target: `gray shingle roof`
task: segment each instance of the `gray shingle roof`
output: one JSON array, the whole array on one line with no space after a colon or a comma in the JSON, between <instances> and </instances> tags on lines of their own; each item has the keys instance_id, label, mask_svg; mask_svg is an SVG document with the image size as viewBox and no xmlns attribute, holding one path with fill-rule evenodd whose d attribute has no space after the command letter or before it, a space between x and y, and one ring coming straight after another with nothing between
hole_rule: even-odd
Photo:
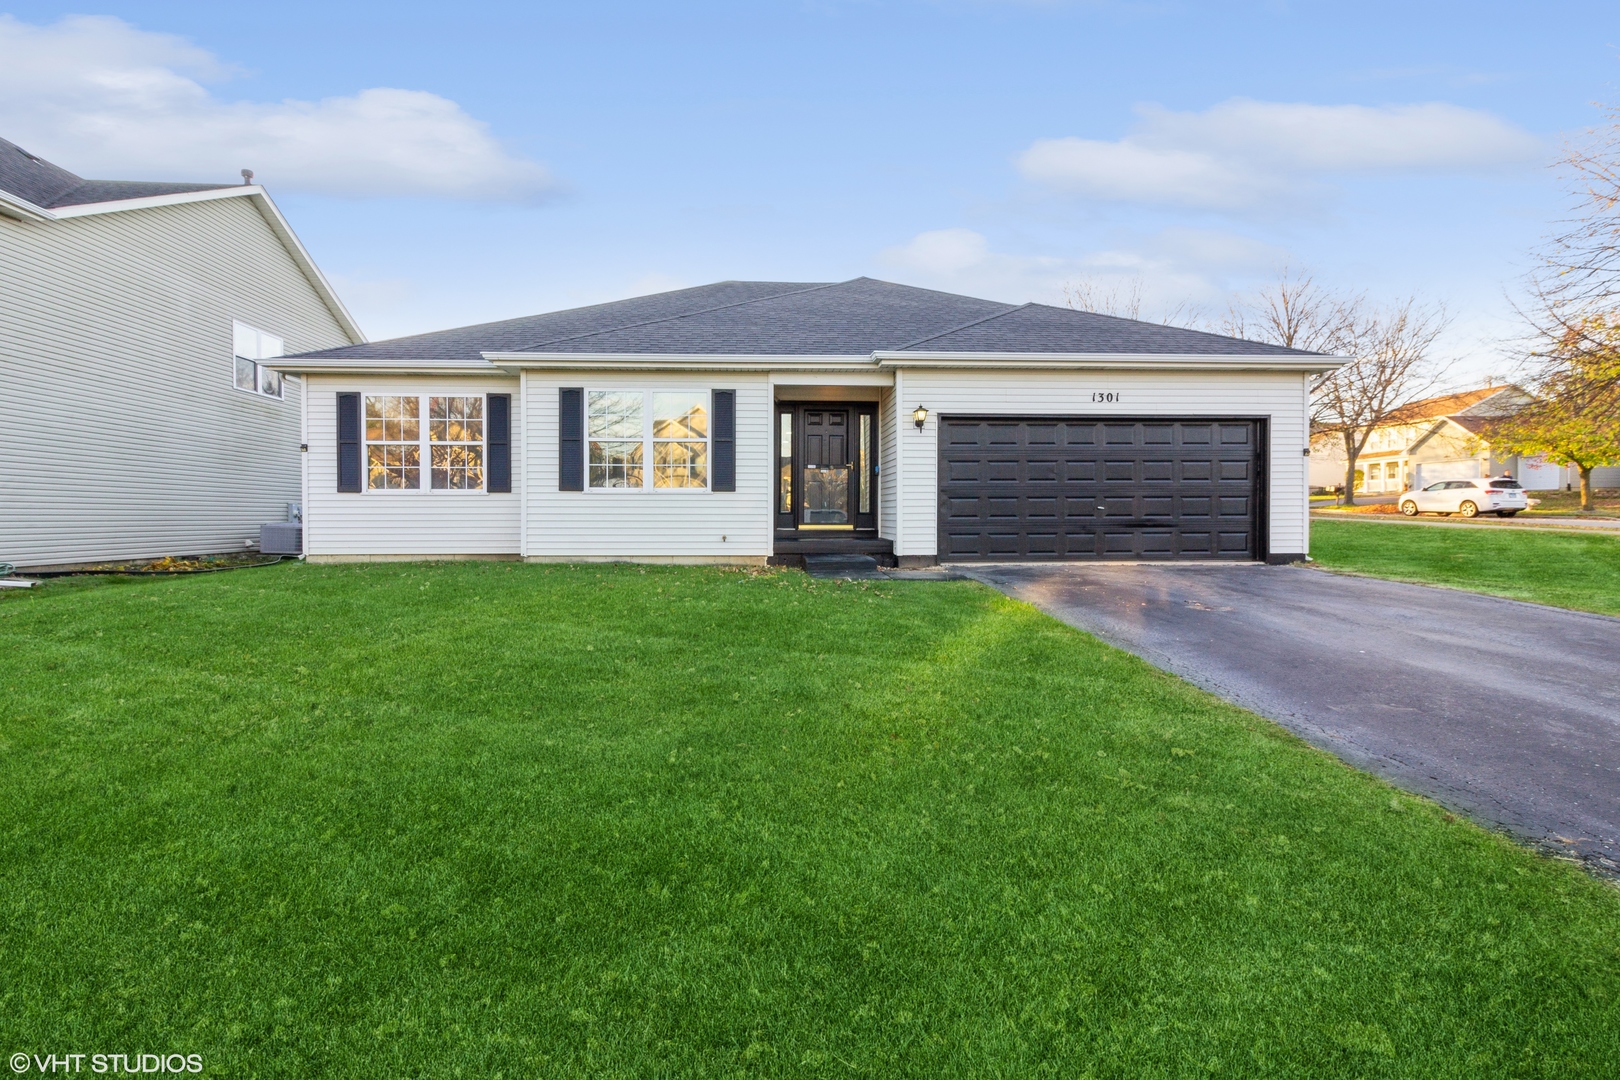
<instances>
[{"instance_id":1,"label":"gray shingle roof","mask_svg":"<svg viewBox=\"0 0 1620 1080\"><path fill-rule=\"evenodd\" d=\"M304 354L309 359L481 366L484 352L705 355L862 356L878 351L1075 353L1310 356L1305 352L1162 325L1037 304L1013 305L864 278L837 283L727 282L529 317Z\"/></svg>"},{"instance_id":2,"label":"gray shingle roof","mask_svg":"<svg viewBox=\"0 0 1620 1080\"><path fill-rule=\"evenodd\" d=\"M234 185L87 180L30 153L7 140L0 139L0 189L39 207L49 209L94 203L218 189Z\"/></svg>"}]
</instances>

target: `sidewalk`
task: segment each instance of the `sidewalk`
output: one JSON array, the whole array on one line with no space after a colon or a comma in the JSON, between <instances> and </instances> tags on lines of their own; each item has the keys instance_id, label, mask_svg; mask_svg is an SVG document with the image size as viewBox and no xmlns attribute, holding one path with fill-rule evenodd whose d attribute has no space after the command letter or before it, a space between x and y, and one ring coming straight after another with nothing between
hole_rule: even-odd
<instances>
[{"instance_id":1,"label":"sidewalk","mask_svg":"<svg viewBox=\"0 0 1620 1080\"><path fill-rule=\"evenodd\" d=\"M1399 525L1414 525L1462 528L1521 529L1545 531L1602 531L1620 533L1620 518L1597 518L1585 519L1560 517L1528 518L1521 515L1512 519L1478 517L1473 519L1453 517L1421 516L1410 518L1396 514L1368 514L1312 509L1310 515L1312 520L1359 521Z\"/></svg>"}]
</instances>

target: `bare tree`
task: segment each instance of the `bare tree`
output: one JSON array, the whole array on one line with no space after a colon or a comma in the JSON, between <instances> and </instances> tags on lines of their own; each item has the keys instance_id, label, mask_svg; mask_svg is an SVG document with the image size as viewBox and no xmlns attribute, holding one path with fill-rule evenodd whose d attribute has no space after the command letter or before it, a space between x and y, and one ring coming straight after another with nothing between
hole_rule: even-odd
<instances>
[{"instance_id":1,"label":"bare tree","mask_svg":"<svg viewBox=\"0 0 1620 1080\"><path fill-rule=\"evenodd\" d=\"M1542 267L1533 282L1541 308L1560 325L1553 341L1565 343L1567 331L1593 312L1612 310L1620 300L1620 107L1605 110L1603 126L1588 131L1585 143L1567 145L1559 162L1570 188L1572 216L1559 223L1562 230L1544 244L1541 253Z\"/></svg>"},{"instance_id":2,"label":"bare tree","mask_svg":"<svg viewBox=\"0 0 1620 1080\"><path fill-rule=\"evenodd\" d=\"M1072 309L1136 320L1143 319L1143 280L1134 276L1125 283L1106 286L1096 280L1084 278L1064 284L1063 291L1066 305ZM1151 316L1151 321L1173 326L1196 327L1204 322L1203 311L1199 306L1183 300L1163 316Z\"/></svg>"},{"instance_id":3,"label":"bare tree","mask_svg":"<svg viewBox=\"0 0 1620 1080\"><path fill-rule=\"evenodd\" d=\"M1519 310L1531 327L1526 379L1536 389L1538 401L1504 424L1498 424L1492 440L1511 452L1547 454L1548 459L1580 469L1583 510L1592 510L1591 469L1620 457L1620 108L1609 108L1601 127L1587 131L1585 142L1567 144L1560 162L1571 198L1571 215L1559 223L1561 230L1541 245L1538 268L1530 275L1531 306Z\"/></svg>"},{"instance_id":4,"label":"bare tree","mask_svg":"<svg viewBox=\"0 0 1620 1080\"><path fill-rule=\"evenodd\" d=\"M1311 275L1285 268L1276 280L1246 302L1231 304L1217 329L1228 336L1265 341L1291 348L1330 353L1342 353L1346 351L1360 321L1365 302L1362 294L1336 295L1317 285Z\"/></svg>"},{"instance_id":5,"label":"bare tree","mask_svg":"<svg viewBox=\"0 0 1620 1080\"><path fill-rule=\"evenodd\" d=\"M1430 350L1450 321L1442 307L1421 307L1413 297L1384 310L1361 316L1340 332L1337 351L1352 358L1341 367L1318 375L1312 383L1312 433L1334 433L1341 438L1346 459L1345 502L1354 505L1356 463L1374 430L1397 419L1404 408L1431 394L1450 366L1435 362Z\"/></svg>"},{"instance_id":6,"label":"bare tree","mask_svg":"<svg viewBox=\"0 0 1620 1080\"><path fill-rule=\"evenodd\" d=\"M1098 281L1084 278L1064 285L1063 290L1066 305L1072 309L1131 319L1140 319L1142 304L1142 280L1136 276L1122 287L1117 284L1105 287Z\"/></svg>"},{"instance_id":7,"label":"bare tree","mask_svg":"<svg viewBox=\"0 0 1620 1080\"><path fill-rule=\"evenodd\" d=\"M1349 357L1349 361L1336 370L1320 374L1312 381L1312 436L1328 433L1341 437L1346 459L1345 500L1354 504L1356 462L1374 430L1397 416L1400 410L1432 392L1445 370L1430 357L1430 349L1449 321L1443 309L1423 307L1412 298L1384 310L1372 310L1363 293L1339 294L1318 285L1310 274L1285 268L1278 279L1245 303L1232 305L1217 329L1231 336L1260 340L1286 347Z\"/></svg>"}]
</instances>

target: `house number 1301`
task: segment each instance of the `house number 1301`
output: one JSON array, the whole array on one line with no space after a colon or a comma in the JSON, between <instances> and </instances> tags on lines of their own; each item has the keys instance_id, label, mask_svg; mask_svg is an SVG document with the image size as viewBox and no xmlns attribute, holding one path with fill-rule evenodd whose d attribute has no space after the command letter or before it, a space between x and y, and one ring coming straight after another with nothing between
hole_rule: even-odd
<instances>
[{"instance_id":1,"label":"house number 1301","mask_svg":"<svg viewBox=\"0 0 1620 1080\"><path fill-rule=\"evenodd\" d=\"M1120 395L1116 392L1093 392L1092 399L1092 403L1116 403L1121 400Z\"/></svg>"}]
</instances>

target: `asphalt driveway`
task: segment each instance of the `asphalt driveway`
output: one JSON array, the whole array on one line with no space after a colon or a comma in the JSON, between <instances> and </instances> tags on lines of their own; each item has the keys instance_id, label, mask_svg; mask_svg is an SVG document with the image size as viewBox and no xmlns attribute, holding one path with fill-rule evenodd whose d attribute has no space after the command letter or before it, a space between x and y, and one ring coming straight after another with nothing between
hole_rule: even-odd
<instances>
[{"instance_id":1,"label":"asphalt driveway","mask_svg":"<svg viewBox=\"0 0 1620 1080\"><path fill-rule=\"evenodd\" d=\"M1620 871L1620 620L1445 589L1337 575L1305 567L1027 564L961 568L965 573L1281 724L1346 761L1532 842L1574 854L1610 874Z\"/></svg>"}]
</instances>

